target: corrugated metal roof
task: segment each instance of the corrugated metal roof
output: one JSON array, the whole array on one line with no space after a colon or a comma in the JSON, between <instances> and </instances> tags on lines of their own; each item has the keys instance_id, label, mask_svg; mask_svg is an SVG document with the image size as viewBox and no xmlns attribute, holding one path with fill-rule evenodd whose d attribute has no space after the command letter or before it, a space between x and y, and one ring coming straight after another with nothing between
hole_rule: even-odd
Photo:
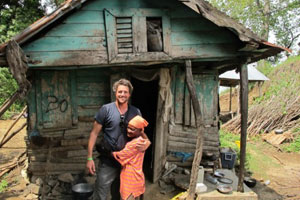
<instances>
[{"instance_id":1,"label":"corrugated metal roof","mask_svg":"<svg viewBox=\"0 0 300 200\"><path fill-rule=\"evenodd\" d=\"M238 74L235 70L231 70L224 73L219 76L220 84L222 86L235 86L239 84L240 82L240 75L238 71ZM249 82L253 82L266 81L270 79L268 78L254 67L249 65L248 66L248 80Z\"/></svg>"}]
</instances>

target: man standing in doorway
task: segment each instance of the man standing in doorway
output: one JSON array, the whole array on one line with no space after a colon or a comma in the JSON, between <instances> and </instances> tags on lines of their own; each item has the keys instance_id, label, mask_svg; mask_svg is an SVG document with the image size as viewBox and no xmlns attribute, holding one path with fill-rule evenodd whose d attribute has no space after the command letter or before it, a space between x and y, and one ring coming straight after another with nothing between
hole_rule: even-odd
<instances>
[{"instance_id":1,"label":"man standing in doorway","mask_svg":"<svg viewBox=\"0 0 300 200\"><path fill-rule=\"evenodd\" d=\"M130 82L125 79L121 79L113 84L113 92L115 93L116 101L102 106L96 115L92 131L91 130L88 146L88 155L86 167L93 176L96 172L95 165L92 155L96 140L101 130L103 131L103 138L100 146L96 148L100 153L100 160L99 167L97 171L97 176L94 195L94 200L106 200L112 184L114 180L117 180L116 186L119 186L119 180L121 167L119 163L115 160L111 154L112 151L119 151L123 149L128 140L126 132L128 123L135 115L141 115L140 111L135 107L128 104L129 99L132 93L133 88ZM144 151L150 146L150 141L147 139L137 145L138 151ZM119 200L119 189L112 188L112 200Z\"/></svg>"}]
</instances>

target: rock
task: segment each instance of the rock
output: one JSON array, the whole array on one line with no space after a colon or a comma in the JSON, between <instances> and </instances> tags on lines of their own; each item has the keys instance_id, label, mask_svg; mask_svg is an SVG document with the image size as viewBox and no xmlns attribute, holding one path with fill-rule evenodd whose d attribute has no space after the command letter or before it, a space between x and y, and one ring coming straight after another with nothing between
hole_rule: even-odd
<instances>
[{"instance_id":1,"label":"rock","mask_svg":"<svg viewBox=\"0 0 300 200\"><path fill-rule=\"evenodd\" d=\"M36 185L41 186L43 185L43 180L41 178L37 178L35 182Z\"/></svg>"},{"instance_id":2,"label":"rock","mask_svg":"<svg viewBox=\"0 0 300 200\"><path fill-rule=\"evenodd\" d=\"M179 167L178 167L173 171L178 174L182 174L184 169L185 168Z\"/></svg>"},{"instance_id":3,"label":"rock","mask_svg":"<svg viewBox=\"0 0 300 200\"><path fill-rule=\"evenodd\" d=\"M190 170L186 169L184 169L183 172L185 175L190 175Z\"/></svg>"},{"instance_id":4,"label":"rock","mask_svg":"<svg viewBox=\"0 0 300 200\"><path fill-rule=\"evenodd\" d=\"M188 175L177 175L174 180L174 184L178 187L183 189L186 190L189 188L190 178L190 176Z\"/></svg>"},{"instance_id":5,"label":"rock","mask_svg":"<svg viewBox=\"0 0 300 200\"><path fill-rule=\"evenodd\" d=\"M175 187L172 185L166 185L166 187L164 189L160 190L160 193L165 194L171 193L171 192L175 191Z\"/></svg>"},{"instance_id":6,"label":"rock","mask_svg":"<svg viewBox=\"0 0 300 200\"><path fill-rule=\"evenodd\" d=\"M36 183L36 180L40 177L33 175L31 178L31 183Z\"/></svg>"},{"instance_id":7,"label":"rock","mask_svg":"<svg viewBox=\"0 0 300 200\"><path fill-rule=\"evenodd\" d=\"M61 192L55 189L52 190L52 195L55 196L60 196L61 194Z\"/></svg>"},{"instance_id":8,"label":"rock","mask_svg":"<svg viewBox=\"0 0 300 200\"><path fill-rule=\"evenodd\" d=\"M65 174L61 174L58 176L58 180L62 181L63 182L71 183L74 182L74 179L71 173L63 173Z\"/></svg>"},{"instance_id":9,"label":"rock","mask_svg":"<svg viewBox=\"0 0 300 200\"><path fill-rule=\"evenodd\" d=\"M85 182L90 184L93 185L94 185L96 180L96 176L86 176L83 178Z\"/></svg>"},{"instance_id":10,"label":"rock","mask_svg":"<svg viewBox=\"0 0 300 200\"><path fill-rule=\"evenodd\" d=\"M160 181L158 182L161 189L163 189L163 190L167 188L167 184L162 180L158 180Z\"/></svg>"},{"instance_id":11,"label":"rock","mask_svg":"<svg viewBox=\"0 0 300 200\"><path fill-rule=\"evenodd\" d=\"M48 183L49 186L54 187L58 182L59 181L53 180L49 180Z\"/></svg>"},{"instance_id":12,"label":"rock","mask_svg":"<svg viewBox=\"0 0 300 200\"><path fill-rule=\"evenodd\" d=\"M40 186L39 186L35 184L31 184L27 186L27 189L31 192L29 193L34 194L38 195L40 191Z\"/></svg>"},{"instance_id":13,"label":"rock","mask_svg":"<svg viewBox=\"0 0 300 200\"><path fill-rule=\"evenodd\" d=\"M47 185L44 185L42 189L42 192L43 194L47 194L51 191L51 187Z\"/></svg>"},{"instance_id":14,"label":"rock","mask_svg":"<svg viewBox=\"0 0 300 200\"><path fill-rule=\"evenodd\" d=\"M24 198L27 200L38 200L38 195L34 194L29 194Z\"/></svg>"}]
</instances>

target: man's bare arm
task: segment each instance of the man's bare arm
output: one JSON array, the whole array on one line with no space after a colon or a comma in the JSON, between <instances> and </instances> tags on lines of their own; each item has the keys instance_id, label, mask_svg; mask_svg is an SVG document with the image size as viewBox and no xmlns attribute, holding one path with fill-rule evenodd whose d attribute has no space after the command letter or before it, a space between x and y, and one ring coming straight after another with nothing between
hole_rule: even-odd
<instances>
[{"instance_id":1,"label":"man's bare arm","mask_svg":"<svg viewBox=\"0 0 300 200\"><path fill-rule=\"evenodd\" d=\"M88 145L88 153L87 157L90 158L92 158L94 145L95 145L97 138L103 126L95 121L93 125L93 128L90 134ZM93 160L88 158L86 166L91 174L94 175L95 173L95 164Z\"/></svg>"},{"instance_id":2,"label":"man's bare arm","mask_svg":"<svg viewBox=\"0 0 300 200\"><path fill-rule=\"evenodd\" d=\"M146 151L146 150L151 144L151 143L147 136L144 132L143 130L141 136L143 139L141 142L138 142L136 147L139 151L143 152L141 151Z\"/></svg>"}]
</instances>

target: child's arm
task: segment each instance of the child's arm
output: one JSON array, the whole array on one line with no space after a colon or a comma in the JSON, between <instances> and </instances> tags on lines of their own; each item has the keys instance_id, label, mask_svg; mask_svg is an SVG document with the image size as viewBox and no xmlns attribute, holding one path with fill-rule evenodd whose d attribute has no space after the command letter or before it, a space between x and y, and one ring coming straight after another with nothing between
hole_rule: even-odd
<instances>
[{"instance_id":1,"label":"child's arm","mask_svg":"<svg viewBox=\"0 0 300 200\"><path fill-rule=\"evenodd\" d=\"M134 156L135 155L136 155L138 151L137 150L135 147L136 145L134 144L137 144L132 142L132 141L130 142L128 143L130 144L126 144L126 146L121 151L115 152L112 153L115 159L123 166L127 164Z\"/></svg>"}]
</instances>

